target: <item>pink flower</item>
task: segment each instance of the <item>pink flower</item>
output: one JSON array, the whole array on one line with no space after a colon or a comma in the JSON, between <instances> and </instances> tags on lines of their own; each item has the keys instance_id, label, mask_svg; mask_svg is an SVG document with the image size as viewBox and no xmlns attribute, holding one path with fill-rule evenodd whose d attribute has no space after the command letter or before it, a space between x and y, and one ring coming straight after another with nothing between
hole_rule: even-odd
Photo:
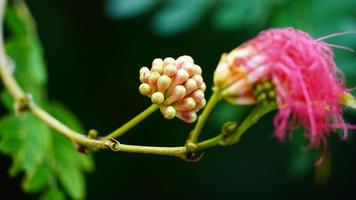
<instances>
[{"instance_id":1,"label":"pink flower","mask_svg":"<svg viewBox=\"0 0 356 200\"><path fill-rule=\"evenodd\" d=\"M341 102L346 91L342 74L334 62L334 55L332 49L333 45L328 44L318 39L314 39L306 33L292 28L277 28L267 30L262 32L256 37L248 41L227 54L223 55L217 68L214 75L214 82L216 87L221 93L225 99L236 104L252 104L257 103L257 97L253 94L256 84L266 80L270 80L275 84L276 100L279 109L277 114L274 119L275 135L278 139L283 140L285 139L286 132L295 130L300 123L305 129L305 136L310 139L311 145L316 146L325 140L326 135L338 128L342 128L344 132L343 137L346 140L349 126L343 120L343 111Z\"/></svg>"}]
</instances>

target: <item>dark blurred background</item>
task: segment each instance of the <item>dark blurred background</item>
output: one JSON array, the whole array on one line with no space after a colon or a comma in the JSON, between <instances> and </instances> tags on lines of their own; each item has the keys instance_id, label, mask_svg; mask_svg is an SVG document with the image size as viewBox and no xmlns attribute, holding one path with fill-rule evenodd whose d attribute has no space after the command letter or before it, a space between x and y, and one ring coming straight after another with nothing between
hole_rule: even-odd
<instances>
[{"instance_id":1,"label":"dark blurred background","mask_svg":"<svg viewBox=\"0 0 356 200\"><path fill-rule=\"evenodd\" d=\"M356 29L356 0L350 0L260 0L256 1L230 0L180 0L163 1L155 0L107 0L103 1L65 0L52 0L48 1L27 1L28 5L36 20L40 37L44 48L49 77L48 89L50 98L59 100L76 114L86 129L95 128L103 135L113 130L146 108L150 103L149 99L140 95L138 91L138 72L140 67L150 64L154 58L175 57L186 54L191 55L202 68L205 81L208 87L206 96L210 97L214 69L222 53L229 51L246 40L253 37L261 30L272 27L292 26L309 32L312 36L317 37L336 32ZM329 136L330 170L317 174L313 164L315 157L313 150L307 150L307 144L299 141L297 137L292 141L281 143L273 137L272 119L274 112L265 117L243 137L237 145L225 148L217 147L206 151L204 157L198 162L187 162L174 158L168 157L107 152L95 153L95 171L87 175L87 199L121 199L142 198L171 199L211 199L224 198L247 199L326 199L343 198L354 193L356 186L356 149L355 132L351 132L348 141L341 141L336 133ZM148 145L175 146L184 144L186 136L193 127L175 119L167 122L158 111L119 140L124 143ZM222 124L228 120L242 120L251 108L233 106L222 102L213 114L204 130L204 138L217 134ZM1 194L9 194L8 198L35 199L38 196L28 196L20 190L20 179L10 179L6 174L7 167L11 165L11 160L1 155L1 175L0 179L5 187L0 188ZM337 63L346 74L349 88L356 85L356 54L335 49ZM349 46L356 49L356 34L328 40L332 43ZM356 112L346 111L345 118L350 123L356 123Z\"/></svg>"}]
</instances>

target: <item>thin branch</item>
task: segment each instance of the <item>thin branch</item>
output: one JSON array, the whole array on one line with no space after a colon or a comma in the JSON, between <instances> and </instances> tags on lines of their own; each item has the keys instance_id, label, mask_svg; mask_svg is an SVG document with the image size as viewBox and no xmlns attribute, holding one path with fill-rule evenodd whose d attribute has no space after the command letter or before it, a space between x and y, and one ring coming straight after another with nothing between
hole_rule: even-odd
<instances>
[{"instance_id":1,"label":"thin branch","mask_svg":"<svg viewBox=\"0 0 356 200\"><path fill-rule=\"evenodd\" d=\"M157 105L153 104L152 105L142 112L129 121L119 128L108 135L104 137L105 139L112 138L117 138L119 137L135 126L142 121L159 108Z\"/></svg>"},{"instance_id":2,"label":"thin branch","mask_svg":"<svg viewBox=\"0 0 356 200\"><path fill-rule=\"evenodd\" d=\"M216 104L220 101L221 97L219 92L218 91L214 91L207 104L202 113L199 117L196 125L190 136L190 137L187 142L187 145L191 144L195 144L198 140L201 132L209 116Z\"/></svg>"}]
</instances>

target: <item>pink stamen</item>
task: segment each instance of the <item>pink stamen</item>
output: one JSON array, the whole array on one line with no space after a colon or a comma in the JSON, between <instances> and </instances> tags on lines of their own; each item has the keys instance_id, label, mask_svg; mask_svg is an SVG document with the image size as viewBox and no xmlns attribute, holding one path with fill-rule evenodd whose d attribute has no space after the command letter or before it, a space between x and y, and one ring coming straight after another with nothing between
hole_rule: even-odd
<instances>
[{"instance_id":1,"label":"pink stamen","mask_svg":"<svg viewBox=\"0 0 356 200\"><path fill-rule=\"evenodd\" d=\"M350 50L349 48L337 45L324 43L322 40L337 36L349 34L356 34L356 31L352 31L337 33L325 36L318 39L314 39L304 32L290 28L284 28L280 29L272 29L262 32L255 38L241 45L241 48L253 47L259 51L256 55L251 55L247 62L254 56L263 56L265 59L261 66L268 66L269 70L267 74L274 82L276 86L277 98L276 98L279 110L274 120L275 129L275 136L281 140L284 140L286 131L296 129L296 118L306 129L306 134L309 138L313 147L321 143L326 144L325 138L327 133L333 130L336 125L344 130L343 140L347 138L349 125L346 125L342 117L342 108L339 97L347 90L343 84L342 74L334 62L333 57L332 47Z\"/></svg>"},{"instance_id":2,"label":"pink stamen","mask_svg":"<svg viewBox=\"0 0 356 200\"><path fill-rule=\"evenodd\" d=\"M314 40L316 41L320 41L331 38L337 36L347 35L352 34L356 34L356 30L350 30L352 31L339 32L335 33L320 37Z\"/></svg>"}]
</instances>

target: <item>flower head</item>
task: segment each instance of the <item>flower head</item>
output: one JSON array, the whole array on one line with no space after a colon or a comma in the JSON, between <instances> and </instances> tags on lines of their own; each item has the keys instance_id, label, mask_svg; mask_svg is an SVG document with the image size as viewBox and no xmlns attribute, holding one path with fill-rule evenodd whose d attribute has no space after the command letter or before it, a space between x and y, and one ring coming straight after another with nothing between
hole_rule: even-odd
<instances>
[{"instance_id":1,"label":"flower head","mask_svg":"<svg viewBox=\"0 0 356 200\"><path fill-rule=\"evenodd\" d=\"M225 99L236 104L252 104L257 103L257 96L255 95L256 85L268 81L272 81L275 86L276 100L279 110L274 119L275 130L275 134L278 139L284 140L286 132L294 130L298 123L305 127L306 135L310 140L312 145L316 146L325 139L326 134L332 131L336 128L342 128L346 139L348 126L346 125L342 117L343 112L341 102L346 91L342 76L334 61L333 55L332 46L318 39L314 39L306 33L292 28L280 28L278 29L270 29L262 32L256 37L250 40L228 53L223 55L215 72L214 77L214 83Z\"/></svg>"},{"instance_id":2,"label":"flower head","mask_svg":"<svg viewBox=\"0 0 356 200\"><path fill-rule=\"evenodd\" d=\"M143 66L140 70L140 80L142 83L139 88L140 93L151 98L152 103L160 106L160 109L165 118L170 119L176 117L188 123L194 122L197 118L196 112L205 106L206 101L204 97L204 93L206 86L201 75L202 73L200 66L196 65L190 56L182 56L176 59L168 57L163 60L158 58L153 61L151 69Z\"/></svg>"}]
</instances>

